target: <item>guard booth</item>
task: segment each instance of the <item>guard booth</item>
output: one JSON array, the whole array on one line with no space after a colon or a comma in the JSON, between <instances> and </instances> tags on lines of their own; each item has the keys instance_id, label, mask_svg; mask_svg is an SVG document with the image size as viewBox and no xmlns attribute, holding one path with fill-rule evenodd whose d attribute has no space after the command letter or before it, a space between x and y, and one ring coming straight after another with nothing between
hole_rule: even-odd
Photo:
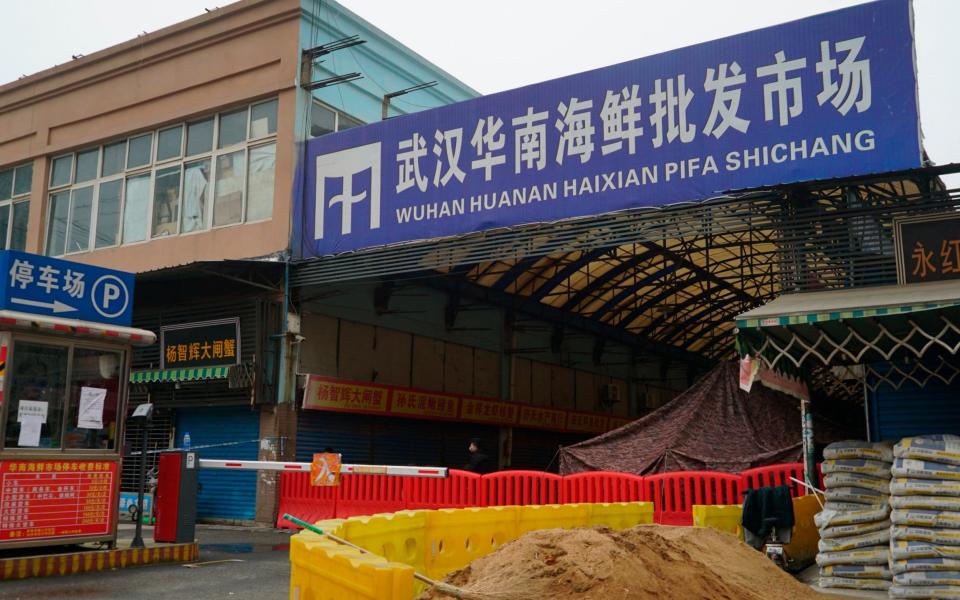
<instances>
[{"instance_id":1,"label":"guard booth","mask_svg":"<svg viewBox=\"0 0 960 600\"><path fill-rule=\"evenodd\" d=\"M0 399L4 435L0 459L0 549L91 542L115 544L118 518L120 461L127 403L127 386L131 347L155 342L153 332L131 328L134 284L133 274L20 252L4 251L0 253Z\"/></svg>"}]
</instances>

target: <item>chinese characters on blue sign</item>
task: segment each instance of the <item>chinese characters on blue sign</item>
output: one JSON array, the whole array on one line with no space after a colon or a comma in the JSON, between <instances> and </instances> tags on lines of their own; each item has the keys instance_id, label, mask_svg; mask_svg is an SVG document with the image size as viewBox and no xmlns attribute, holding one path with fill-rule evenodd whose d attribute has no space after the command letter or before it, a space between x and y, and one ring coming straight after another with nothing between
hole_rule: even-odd
<instances>
[{"instance_id":1,"label":"chinese characters on blue sign","mask_svg":"<svg viewBox=\"0 0 960 600\"><path fill-rule=\"evenodd\" d=\"M378 245L440 237L491 229L713 197L725 191L794 182L877 173L919 167L921 159L910 3L906 0L883 0L382 122L310 140L294 244L304 256L326 255Z\"/></svg>"},{"instance_id":2,"label":"chinese characters on blue sign","mask_svg":"<svg viewBox=\"0 0 960 600\"><path fill-rule=\"evenodd\" d=\"M131 323L133 307L134 274L16 251L1 251L0 256L0 273L4 274L0 294L0 309L125 326Z\"/></svg>"}]
</instances>

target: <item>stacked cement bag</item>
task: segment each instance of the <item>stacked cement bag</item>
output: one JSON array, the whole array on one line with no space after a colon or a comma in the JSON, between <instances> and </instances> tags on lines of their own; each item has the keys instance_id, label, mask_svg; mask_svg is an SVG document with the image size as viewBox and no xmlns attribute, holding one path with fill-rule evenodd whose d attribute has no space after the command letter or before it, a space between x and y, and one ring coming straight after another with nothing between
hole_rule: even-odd
<instances>
[{"instance_id":1,"label":"stacked cement bag","mask_svg":"<svg viewBox=\"0 0 960 600\"><path fill-rule=\"evenodd\" d=\"M890 468L893 455L891 446L860 441L844 441L828 445L824 452L823 470L827 501L823 510L815 518L821 537L817 562L820 568L820 587L884 590L890 588L891 574L889 569L890 511L889 502Z\"/></svg>"},{"instance_id":2,"label":"stacked cement bag","mask_svg":"<svg viewBox=\"0 0 960 600\"><path fill-rule=\"evenodd\" d=\"M894 598L960 598L960 437L947 435L904 438L894 449L893 478L891 482L891 569L894 579L889 595Z\"/></svg>"}]
</instances>

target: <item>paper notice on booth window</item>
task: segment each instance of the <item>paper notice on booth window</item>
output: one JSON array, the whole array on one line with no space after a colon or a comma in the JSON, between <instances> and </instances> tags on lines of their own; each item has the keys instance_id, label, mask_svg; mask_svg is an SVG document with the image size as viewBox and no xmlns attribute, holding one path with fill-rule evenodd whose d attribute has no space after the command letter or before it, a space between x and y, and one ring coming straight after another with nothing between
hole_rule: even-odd
<instances>
[{"instance_id":1,"label":"paper notice on booth window","mask_svg":"<svg viewBox=\"0 0 960 600\"><path fill-rule=\"evenodd\" d=\"M106 393L106 389L87 387L81 387L77 428L94 429L103 429L103 413Z\"/></svg>"},{"instance_id":2,"label":"paper notice on booth window","mask_svg":"<svg viewBox=\"0 0 960 600\"><path fill-rule=\"evenodd\" d=\"M48 402L44 401L20 400L18 404L18 411L17 422L23 422L25 417L31 416L39 418L41 423L45 423L47 419L48 409Z\"/></svg>"},{"instance_id":3,"label":"paper notice on booth window","mask_svg":"<svg viewBox=\"0 0 960 600\"><path fill-rule=\"evenodd\" d=\"M20 420L20 430L18 446L23 447L38 447L40 439L41 429L44 422L40 417L32 415L25 415Z\"/></svg>"}]
</instances>

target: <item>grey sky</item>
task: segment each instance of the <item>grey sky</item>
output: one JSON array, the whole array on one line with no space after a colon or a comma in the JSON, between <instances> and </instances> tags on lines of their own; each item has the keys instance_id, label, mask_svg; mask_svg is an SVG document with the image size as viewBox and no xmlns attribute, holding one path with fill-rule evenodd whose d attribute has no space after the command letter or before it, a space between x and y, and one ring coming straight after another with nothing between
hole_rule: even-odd
<instances>
[{"instance_id":1,"label":"grey sky","mask_svg":"<svg viewBox=\"0 0 960 600\"><path fill-rule=\"evenodd\" d=\"M635 0L487 0L480 2L440 0L341 0L342 4L482 93L494 92L607 65L859 3L852 0L725 0L671 0L667 2L639 2ZM0 83L70 60L72 54L87 54L202 13L216 0L165 0L161 3L125 0L0 0L4 15L4 31L0 38ZM955 75L960 52L955 42L955 27L960 21L960 2L953 0L915 0L921 115L927 152L936 163L960 162L960 122L953 109L960 92L960 81ZM960 187L960 177L954 176L947 183Z\"/></svg>"}]
</instances>

